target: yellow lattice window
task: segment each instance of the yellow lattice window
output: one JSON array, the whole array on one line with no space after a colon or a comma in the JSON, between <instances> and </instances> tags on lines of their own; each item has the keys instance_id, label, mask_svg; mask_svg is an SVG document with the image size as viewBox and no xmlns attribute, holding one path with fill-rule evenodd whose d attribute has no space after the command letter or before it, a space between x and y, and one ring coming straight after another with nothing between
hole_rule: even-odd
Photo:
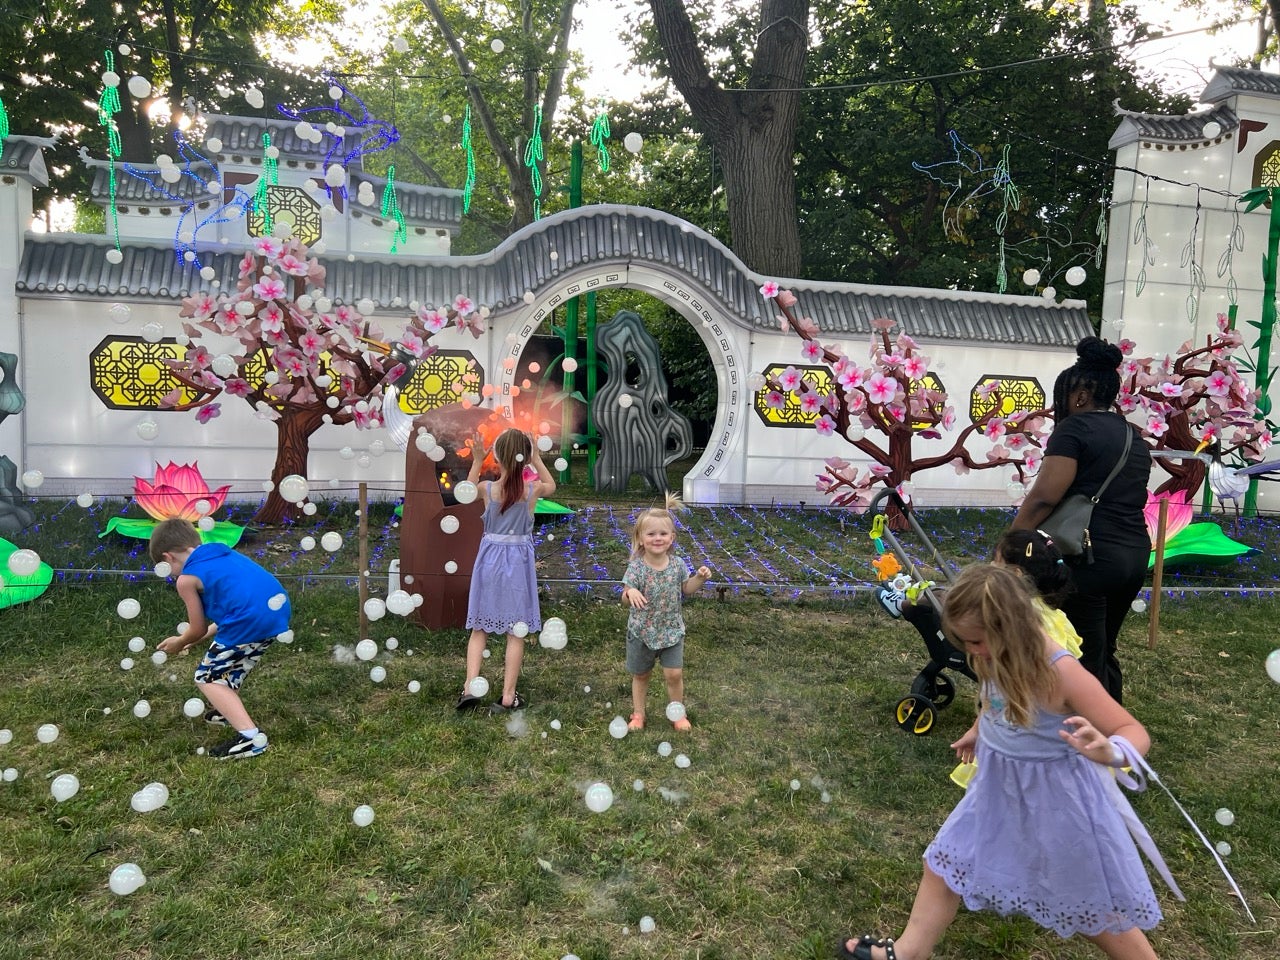
<instances>
[{"instance_id":1,"label":"yellow lattice window","mask_svg":"<svg viewBox=\"0 0 1280 960\"><path fill-rule=\"evenodd\" d=\"M416 415L459 401L460 395L454 388L454 384L465 384L465 393L479 393L484 385L473 355L466 351L449 351L439 350L421 360L408 383L404 386L398 397L401 410L407 414Z\"/></svg>"},{"instance_id":2,"label":"yellow lattice window","mask_svg":"<svg viewBox=\"0 0 1280 960\"><path fill-rule=\"evenodd\" d=\"M934 373L928 372L921 380L911 380L910 385L910 392L914 392L922 388L944 394L946 389L942 381ZM912 422L912 430L937 429L937 425L928 421L917 421Z\"/></svg>"},{"instance_id":3,"label":"yellow lattice window","mask_svg":"<svg viewBox=\"0 0 1280 960\"><path fill-rule=\"evenodd\" d=\"M90 354L90 386L106 406L113 409L136 409L159 410L161 398L180 385L166 364L166 360L183 360L187 347L169 338L153 343L137 337L112 336L103 339ZM186 402L194 398L195 394L184 388L181 400Z\"/></svg>"},{"instance_id":4,"label":"yellow lattice window","mask_svg":"<svg viewBox=\"0 0 1280 960\"><path fill-rule=\"evenodd\" d=\"M753 406L760 419L769 426L788 427L812 427L819 414L803 412L793 394L786 394L786 404L778 409L768 406L767 398L770 391L767 387L756 392L753 398ZM820 366L793 366L804 378L815 385L820 393L827 394L833 389L834 381L829 368ZM923 387L940 392L946 391L942 382L934 373L927 373L923 379L910 381L910 391L914 392ZM783 365L771 365L764 370L765 379L773 381L787 368ZM917 421L912 424L913 429L919 430L935 426L927 421Z\"/></svg>"},{"instance_id":5,"label":"yellow lattice window","mask_svg":"<svg viewBox=\"0 0 1280 960\"><path fill-rule=\"evenodd\" d=\"M970 420L976 422L993 410L998 398L1000 416L1008 416L1018 411L1032 411L1042 409L1046 406L1046 394L1036 378L1009 375L982 375L970 392ZM982 389L995 384L999 388L985 396Z\"/></svg>"},{"instance_id":6,"label":"yellow lattice window","mask_svg":"<svg viewBox=\"0 0 1280 960\"><path fill-rule=\"evenodd\" d=\"M322 238L320 207L302 188L293 186L275 185L267 187L267 206L271 224L286 223L292 228L291 236L309 246ZM257 237L266 235L268 218L251 208L247 218L247 229L250 236Z\"/></svg>"}]
</instances>

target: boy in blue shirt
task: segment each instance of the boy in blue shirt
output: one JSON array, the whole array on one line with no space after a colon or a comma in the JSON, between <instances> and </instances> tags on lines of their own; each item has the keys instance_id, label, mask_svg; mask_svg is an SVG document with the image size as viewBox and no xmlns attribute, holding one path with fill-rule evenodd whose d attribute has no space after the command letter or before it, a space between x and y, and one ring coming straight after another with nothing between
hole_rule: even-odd
<instances>
[{"instance_id":1,"label":"boy in blue shirt","mask_svg":"<svg viewBox=\"0 0 1280 960\"><path fill-rule=\"evenodd\" d=\"M149 552L153 561L169 563L178 594L186 604L188 626L181 635L171 636L157 645L160 650L173 655L205 640L212 641L193 677L201 694L214 707L205 714L206 721L215 725L229 725L237 731L236 736L208 751L213 758L226 759L256 756L267 750L267 739L246 711L238 692L243 681L278 635L289 629L290 603L278 579L255 562L219 543L203 544L196 528L187 520L173 519L160 522L150 535Z\"/></svg>"}]
</instances>

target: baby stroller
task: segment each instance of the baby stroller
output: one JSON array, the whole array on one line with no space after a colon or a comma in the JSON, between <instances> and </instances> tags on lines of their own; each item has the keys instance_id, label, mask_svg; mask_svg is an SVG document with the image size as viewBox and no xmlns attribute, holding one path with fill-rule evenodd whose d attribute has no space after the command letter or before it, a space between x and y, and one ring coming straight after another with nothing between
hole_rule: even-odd
<instances>
[{"instance_id":1,"label":"baby stroller","mask_svg":"<svg viewBox=\"0 0 1280 960\"><path fill-rule=\"evenodd\" d=\"M938 713L952 702L956 692L954 683L944 671L953 669L976 682L976 677L967 662L965 655L948 641L941 627L941 598L935 594L932 582L920 573L914 561L884 521L887 502L893 503L903 515L913 533L925 547L943 579L950 580L951 567L939 553L908 506L893 489L884 489L872 499L868 509L874 519L872 537L877 541L877 549L891 551L912 583L924 583L924 588L912 604L901 611L901 616L915 627L923 639L930 658L912 682L909 694L896 703L895 718L900 728L918 736L926 735L933 727Z\"/></svg>"}]
</instances>

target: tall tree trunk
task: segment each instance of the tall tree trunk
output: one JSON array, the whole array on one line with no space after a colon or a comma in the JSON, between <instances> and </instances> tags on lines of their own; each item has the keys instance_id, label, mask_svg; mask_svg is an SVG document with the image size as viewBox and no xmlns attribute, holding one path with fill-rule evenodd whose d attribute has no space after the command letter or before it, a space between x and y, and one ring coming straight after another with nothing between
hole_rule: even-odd
<instances>
[{"instance_id":1,"label":"tall tree trunk","mask_svg":"<svg viewBox=\"0 0 1280 960\"><path fill-rule=\"evenodd\" d=\"M736 254L753 270L782 277L800 276L801 258L794 180L795 143L808 42L809 0L760 0L759 27L746 90L726 90L713 79L686 8L680 0L649 0L659 41L668 60L670 75L699 125L723 161L732 246Z\"/></svg>"},{"instance_id":2,"label":"tall tree trunk","mask_svg":"<svg viewBox=\"0 0 1280 960\"><path fill-rule=\"evenodd\" d=\"M299 514L300 508L282 498L279 493L280 482L284 477L294 474L307 477L309 455L309 438L322 424L323 413L316 410L286 408L276 422L277 432L277 454L271 477L273 487L263 505L255 515L252 521L258 524L278 524Z\"/></svg>"}]
</instances>

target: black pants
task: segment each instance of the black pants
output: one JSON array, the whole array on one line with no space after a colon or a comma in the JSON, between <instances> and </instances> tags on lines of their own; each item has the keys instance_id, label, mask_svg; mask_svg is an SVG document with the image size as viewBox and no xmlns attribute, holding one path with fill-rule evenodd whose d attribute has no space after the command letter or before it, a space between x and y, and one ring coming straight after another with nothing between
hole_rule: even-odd
<instances>
[{"instance_id":1,"label":"black pants","mask_svg":"<svg viewBox=\"0 0 1280 960\"><path fill-rule=\"evenodd\" d=\"M1122 672L1117 657L1117 640L1122 624L1146 578L1149 549L1124 550L1095 544L1095 563L1073 565L1073 591L1060 606L1082 639L1082 665L1099 680L1107 691L1118 703L1122 703Z\"/></svg>"}]
</instances>

